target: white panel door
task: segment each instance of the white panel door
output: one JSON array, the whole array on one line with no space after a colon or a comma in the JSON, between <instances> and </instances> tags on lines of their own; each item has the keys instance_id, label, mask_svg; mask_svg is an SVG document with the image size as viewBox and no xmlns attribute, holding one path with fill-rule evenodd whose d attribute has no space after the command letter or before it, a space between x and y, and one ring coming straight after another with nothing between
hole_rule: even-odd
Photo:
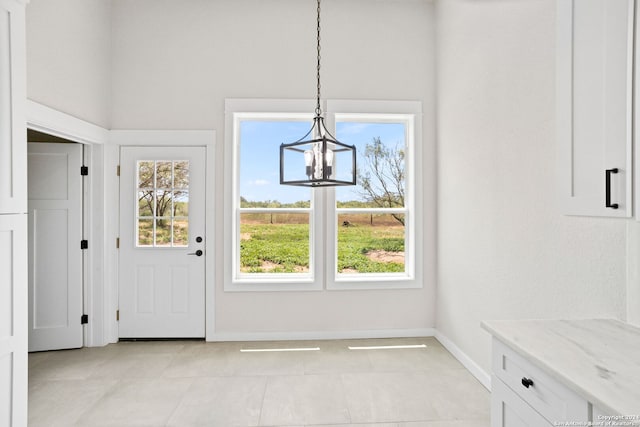
<instances>
[{"instance_id":1,"label":"white panel door","mask_svg":"<svg viewBox=\"0 0 640 427\"><path fill-rule=\"evenodd\" d=\"M25 111L26 92L25 83L26 74L25 67L25 48L24 5L14 0L0 0L0 213L24 213L26 208L26 134Z\"/></svg>"},{"instance_id":2,"label":"white panel door","mask_svg":"<svg viewBox=\"0 0 640 427\"><path fill-rule=\"evenodd\" d=\"M123 147L121 151L120 210L119 332L120 338L180 338L205 337L205 147Z\"/></svg>"},{"instance_id":3,"label":"white panel door","mask_svg":"<svg viewBox=\"0 0 640 427\"><path fill-rule=\"evenodd\" d=\"M17 214L11 215L5 214L0 216L0 377L0 426L25 426L27 422L27 354L26 350L27 332L26 320L27 298L26 284L27 280L27 250L26 246L27 236L27 214Z\"/></svg>"},{"instance_id":4,"label":"white panel door","mask_svg":"<svg viewBox=\"0 0 640 427\"><path fill-rule=\"evenodd\" d=\"M633 68L634 0L559 0L557 4L557 113L556 120L558 142L562 148L560 172L564 214L627 217L632 213L631 195L632 169L632 74Z\"/></svg>"},{"instance_id":5,"label":"white panel door","mask_svg":"<svg viewBox=\"0 0 640 427\"><path fill-rule=\"evenodd\" d=\"M78 144L46 143L28 143L29 251L29 351L37 351L83 347L82 307L83 259L80 243L82 236L82 177L79 172L82 165L82 146Z\"/></svg>"}]
</instances>

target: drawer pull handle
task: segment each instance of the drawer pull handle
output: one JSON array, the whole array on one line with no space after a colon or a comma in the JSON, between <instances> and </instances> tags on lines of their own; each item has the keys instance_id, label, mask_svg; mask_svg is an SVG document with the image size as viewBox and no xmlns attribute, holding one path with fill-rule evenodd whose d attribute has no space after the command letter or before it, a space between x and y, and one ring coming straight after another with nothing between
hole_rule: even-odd
<instances>
[{"instance_id":1,"label":"drawer pull handle","mask_svg":"<svg viewBox=\"0 0 640 427\"><path fill-rule=\"evenodd\" d=\"M523 377L521 381L522 385L526 388L530 388L529 387L534 385L534 384L533 380L529 378Z\"/></svg>"},{"instance_id":2,"label":"drawer pull handle","mask_svg":"<svg viewBox=\"0 0 640 427\"><path fill-rule=\"evenodd\" d=\"M620 204L615 203L611 203L611 174L616 174L619 172L618 168L609 169L605 170L605 208L618 209Z\"/></svg>"}]
</instances>

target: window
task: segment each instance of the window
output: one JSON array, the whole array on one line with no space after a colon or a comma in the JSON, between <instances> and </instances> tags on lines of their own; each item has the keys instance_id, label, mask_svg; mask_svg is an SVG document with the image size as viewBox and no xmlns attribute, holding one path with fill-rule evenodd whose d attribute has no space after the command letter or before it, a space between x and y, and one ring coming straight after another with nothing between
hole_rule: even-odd
<instances>
[{"instance_id":1,"label":"window","mask_svg":"<svg viewBox=\"0 0 640 427\"><path fill-rule=\"evenodd\" d=\"M336 131L338 140L347 140L356 145L358 156L358 167L357 186L336 188L337 244L337 275L349 275L367 273L385 274L392 273L406 273L405 252L408 225L407 216L411 193L406 187L405 158L407 151L407 135L410 128L410 120L391 116L361 116L343 120L338 116L336 120Z\"/></svg>"},{"instance_id":2,"label":"window","mask_svg":"<svg viewBox=\"0 0 640 427\"><path fill-rule=\"evenodd\" d=\"M188 219L189 197L189 161L185 160L161 161L137 161L137 191L138 199L136 241L138 247L184 247L188 246L189 223Z\"/></svg>"},{"instance_id":3,"label":"window","mask_svg":"<svg viewBox=\"0 0 640 427\"><path fill-rule=\"evenodd\" d=\"M286 117L255 117L245 115L237 118L238 131L236 144L238 152L237 175L238 190L234 196L238 215L235 228L239 231L239 237L236 241L237 263L237 278L254 279L274 278L278 274L280 280L288 277L309 278L311 264L310 249L311 189L296 187L284 187L279 184L279 145L284 140L297 138L306 133L311 123L307 120L296 121Z\"/></svg>"},{"instance_id":4,"label":"window","mask_svg":"<svg viewBox=\"0 0 640 427\"><path fill-rule=\"evenodd\" d=\"M305 135L311 126L313 103L260 100L227 100L227 129L232 129L228 139L227 176L230 189L227 193L226 250L225 290L348 289L404 288L421 287L421 271L415 260L422 256L422 247L417 237L421 231L415 185L417 181L414 164L420 153L414 136L419 134L420 102L366 102L328 101L326 119L330 131L342 142L356 145L358 153L358 185L354 187L334 187L322 189L279 185L279 147L281 143L292 142Z\"/></svg>"}]
</instances>

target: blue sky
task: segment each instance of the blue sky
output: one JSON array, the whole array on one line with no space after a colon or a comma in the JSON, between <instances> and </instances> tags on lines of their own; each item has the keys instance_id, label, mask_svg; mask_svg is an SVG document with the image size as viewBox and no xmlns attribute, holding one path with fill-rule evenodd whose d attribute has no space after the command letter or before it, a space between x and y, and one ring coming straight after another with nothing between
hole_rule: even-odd
<instances>
[{"instance_id":1,"label":"blue sky","mask_svg":"<svg viewBox=\"0 0 640 427\"><path fill-rule=\"evenodd\" d=\"M240 123L240 154L241 158L240 179L240 195L250 201L278 200L283 203L288 203L310 199L311 190L305 187L285 186L279 184L279 150L280 144L293 142L303 137L310 130L311 122L279 121L257 121L247 120ZM394 146L398 143L404 144L404 124L398 123L382 123L338 122L335 137L345 144L356 145L359 158L366 144L371 142L374 137L380 137L385 145ZM342 201L357 200L361 198L353 187L337 187L337 199ZM363 164L359 161L358 168Z\"/></svg>"}]
</instances>

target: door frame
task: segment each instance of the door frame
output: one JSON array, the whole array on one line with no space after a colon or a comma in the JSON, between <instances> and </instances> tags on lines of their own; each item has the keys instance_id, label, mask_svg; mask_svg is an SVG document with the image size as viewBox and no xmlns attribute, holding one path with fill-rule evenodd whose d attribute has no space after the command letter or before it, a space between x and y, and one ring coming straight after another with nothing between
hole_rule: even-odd
<instances>
[{"instance_id":1,"label":"door frame","mask_svg":"<svg viewBox=\"0 0 640 427\"><path fill-rule=\"evenodd\" d=\"M216 252L215 191L215 165L216 131L212 130L111 130L110 135L110 142L118 147L118 152L121 146L138 146L142 147L157 146L170 146L174 147L185 146L191 146L204 147L206 152L205 167L205 228L206 232L205 247L205 253L213 255L205 257L205 340L210 341L214 340L215 330L215 256ZM115 285L119 288L119 282Z\"/></svg>"},{"instance_id":2,"label":"door frame","mask_svg":"<svg viewBox=\"0 0 640 427\"><path fill-rule=\"evenodd\" d=\"M105 274L99 274L107 271L104 256L104 214L104 198L102 197L105 185L102 170L104 155L104 147L108 142L109 131L103 128L58 111L28 99L26 107L27 128L83 144L84 152L83 159L85 165L89 167L89 174L85 179L83 191L83 216L84 236L89 242L89 248L83 256L83 297L84 313L89 316L89 322L85 327L83 333L83 346L99 346L107 344L104 325L103 311L104 297L97 290L102 289L105 282Z\"/></svg>"}]
</instances>

